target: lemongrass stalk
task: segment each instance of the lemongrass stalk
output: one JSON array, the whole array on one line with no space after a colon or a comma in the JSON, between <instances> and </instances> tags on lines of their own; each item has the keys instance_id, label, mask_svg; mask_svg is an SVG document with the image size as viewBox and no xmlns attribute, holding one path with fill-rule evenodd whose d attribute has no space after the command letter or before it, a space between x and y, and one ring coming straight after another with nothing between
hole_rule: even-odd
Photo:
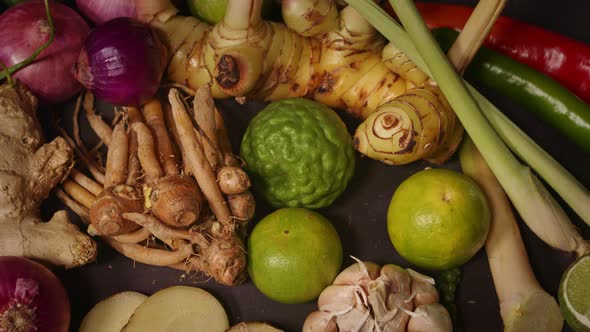
<instances>
[{"instance_id":1,"label":"lemongrass stalk","mask_svg":"<svg viewBox=\"0 0 590 332\"><path fill-rule=\"evenodd\" d=\"M590 192L564 168L507 118L490 102L474 88L465 82L471 93L476 99L487 118L507 145L542 177L568 204L586 223L590 225ZM364 17L382 34L389 40L395 43L398 48L421 69L428 75L432 76L429 69L409 36L403 28L376 4L371 1L359 0L345 0L352 6Z\"/></svg>"},{"instance_id":2,"label":"lemongrass stalk","mask_svg":"<svg viewBox=\"0 0 590 332\"><path fill-rule=\"evenodd\" d=\"M434 79L437 83L475 144L489 164L493 172L529 227L544 241L553 247L569 251L576 251L580 250L575 234L577 233L567 216L542 185L534 176L527 167L520 164L490 124L481 111L479 106L466 87L463 81L451 65L431 34L411 0L396 0L391 3L409 35L414 37L415 45L419 52L426 61ZM557 232L548 231L549 226Z\"/></svg>"},{"instance_id":3,"label":"lemongrass stalk","mask_svg":"<svg viewBox=\"0 0 590 332\"><path fill-rule=\"evenodd\" d=\"M448 52L448 57L458 73L462 74L481 46L487 36L495 21L502 11L506 4L507 0L480 0L467 21L462 31Z\"/></svg>"},{"instance_id":4,"label":"lemongrass stalk","mask_svg":"<svg viewBox=\"0 0 590 332\"><path fill-rule=\"evenodd\" d=\"M521 237L518 225L507 197L486 163L472 141L467 136L459 152L459 158L463 172L478 183L486 195L492 211L492 219L488 236L485 245L488 260L500 306L500 313L503 319L505 332L520 331L561 331L564 321L559 306L554 298L541 288L531 268L524 244Z\"/></svg>"}]
</instances>

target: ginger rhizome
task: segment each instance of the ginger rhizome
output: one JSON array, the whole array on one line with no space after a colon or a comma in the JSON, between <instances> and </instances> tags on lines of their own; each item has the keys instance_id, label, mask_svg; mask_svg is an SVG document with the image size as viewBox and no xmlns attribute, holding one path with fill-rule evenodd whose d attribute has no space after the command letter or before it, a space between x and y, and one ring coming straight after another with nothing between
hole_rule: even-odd
<instances>
[{"instance_id":1,"label":"ginger rhizome","mask_svg":"<svg viewBox=\"0 0 590 332\"><path fill-rule=\"evenodd\" d=\"M70 222L65 211L58 211L47 223L40 220L40 205L54 187L66 177L73 163L72 151L64 139L59 137L44 145L41 127L36 116L37 106L37 99L19 83L15 85L7 84L0 86L0 155L0 256L20 256L68 268L79 266L94 260L96 256L96 245L92 239L83 233Z\"/></svg>"},{"instance_id":2,"label":"ginger rhizome","mask_svg":"<svg viewBox=\"0 0 590 332\"><path fill-rule=\"evenodd\" d=\"M386 45L385 41L370 24L351 7L339 8L334 0L283 0L282 12L285 23L266 22L261 19L261 0L229 0L224 18L220 23L212 27L193 17L180 16L169 0L134 0L136 9L133 17L149 23L162 33L169 50L168 80L194 89L209 84L215 98L234 97L270 101L294 97L311 98L333 108L345 110L366 121L356 130L354 145L363 154L390 164L404 164L420 159L441 163L448 159L456 149L463 133L463 129L435 83L392 44Z\"/></svg>"},{"instance_id":3,"label":"ginger rhizome","mask_svg":"<svg viewBox=\"0 0 590 332\"><path fill-rule=\"evenodd\" d=\"M180 92L174 88L170 90L167 103L163 104L155 98L140 108L125 107L113 128L95 113L92 94L86 93L83 106L88 121L103 144L108 146L105 167L95 161L93 149L88 149L74 130L74 139L67 137L92 175L91 178L75 170L64 185L60 198L89 224L89 232L100 236L116 250L135 261L158 266L167 266L188 271L197 270L227 285L241 284L246 278L246 259L243 241L243 228L253 216L255 206L253 197L249 190L250 180L237 162L238 158L233 156L222 118L214 106L210 88L207 86L196 90L192 110L188 109ZM79 113L77 109L74 113L74 128L78 128Z\"/></svg>"}]
</instances>

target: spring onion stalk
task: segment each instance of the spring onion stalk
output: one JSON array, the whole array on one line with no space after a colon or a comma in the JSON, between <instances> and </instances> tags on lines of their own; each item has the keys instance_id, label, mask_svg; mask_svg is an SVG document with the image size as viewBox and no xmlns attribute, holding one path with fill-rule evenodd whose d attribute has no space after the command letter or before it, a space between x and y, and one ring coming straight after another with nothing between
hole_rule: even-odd
<instances>
[{"instance_id":1,"label":"spring onion stalk","mask_svg":"<svg viewBox=\"0 0 590 332\"><path fill-rule=\"evenodd\" d=\"M479 152L470 139L466 138L459 152L459 158L463 172L478 183L488 198L492 212L492 218L490 230L485 244L485 248L500 306L500 313L503 319L505 332L522 331L542 331L553 332L562 330L564 319L556 300L541 288L532 270L518 226L509 201L498 182Z\"/></svg>"},{"instance_id":2,"label":"spring onion stalk","mask_svg":"<svg viewBox=\"0 0 590 332\"><path fill-rule=\"evenodd\" d=\"M553 247L566 251L581 253L587 251L587 245L568 219L566 215L528 168L521 165L507 148L502 139L526 162L534 168L564 199L586 222L590 224L590 195L587 189L510 121L490 102L472 87L462 81L448 63L413 6L409 1L392 1L393 8L404 7L398 14L406 23L420 28L409 30L413 35L418 31L418 36L427 35L416 39L424 43L429 51L421 50L423 54L427 54L430 63L434 57L436 76L434 76L417 49L409 34L402 28L386 13L371 1L359 0L346 0L353 7L387 38L391 41L419 67L432 77L441 79L437 80L446 96L464 125L467 131L475 135L474 140L484 155L493 160L493 170L523 218L534 232L543 240ZM449 91L449 79L451 83L451 90L459 90L458 94ZM478 111L480 107L484 111L485 117ZM491 122L500 135L495 132L490 125Z\"/></svg>"}]
</instances>

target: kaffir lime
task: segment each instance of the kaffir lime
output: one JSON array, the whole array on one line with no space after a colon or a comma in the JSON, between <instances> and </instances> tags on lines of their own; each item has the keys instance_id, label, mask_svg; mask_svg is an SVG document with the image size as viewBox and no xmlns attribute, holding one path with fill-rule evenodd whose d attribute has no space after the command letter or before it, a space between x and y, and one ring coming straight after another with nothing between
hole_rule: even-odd
<instances>
[{"instance_id":1,"label":"kaffir lime","mask_svg":"<svg viewBox=\"0 0 590 332\"><path fill-rule=\"evenodd\" d=\"M354 172L355 158L350 135L344 123L333 110L317 102L300 98L294 98L271 103L252 120L243 138L240 154L246 163L245 167L253 180L255 188L275 207L294 207L321 208L330 205L345 189Z\"/></svg>"},{"instance_id":2,"label":"kaffir lime","mask_svg":"<svg viewBox=\"0 0 590 332\"><path fill-rule=\"evenodd\" d=\"M283 208L272 213L261 220L254 228L248 240L248 269L250 277L257 288L269 298L282 303L304 303L317 298L324 288L331 284L340 270L343 258L342 245L338 234L330 221L315 211L299 208Z\"/></svg>"}]
</instances>

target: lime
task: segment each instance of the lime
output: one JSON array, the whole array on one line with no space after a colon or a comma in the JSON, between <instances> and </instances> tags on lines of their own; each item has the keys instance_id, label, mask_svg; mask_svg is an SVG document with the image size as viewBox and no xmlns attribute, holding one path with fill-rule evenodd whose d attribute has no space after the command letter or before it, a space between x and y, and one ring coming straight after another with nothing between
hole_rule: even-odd
<instances>
[{"instance_id":1,"label":"lime","mask_svg":"<svg viewBox=\"0 0 590 332\"><path fill-rule=\"evenodd\" d=\"M568 324L575 332L586 332L590 331L590 255L586 255L581 257L570 266L563 275L560 285L558 296L561 309Z\"/></svg>"},{"instance_id":2,"label":"lime","mask_svg":"<svg viewBox=\"0 0 590 332\"><path fill-rule=\"evenodd\" d=\"M228 0L188 0L188 6L192 15L204 21L209 24L215 24L219 23L222 19L225 13L228 4ZM262 13L264 17L268 16L269 12L271 9L271 1L267 0L264 0L262 6Z\"/></svg>"},{"instance_id":3,"label":"lime","mask_svg":"<svg viewBox=\"0 0 590 332\"><path fill-rule=\"evenodd\" d=\"M274 207L294 207L321 208L330 205L345 189L354 172L355 158L351 137L344 123L333 110L317 102L300 98L294 98L271 103L250 122L242 141L240 154L246 163L246 169L253 180L254 186Z\"/></svg>"},{"instance_id":4,"label":"lime","mask_svg":"<svg viewBox=\"0 0 590 332\"><path fill-rule=\"evenodd\" d=\"M474 181L461 173L444 169L430 169L416 173L404 181L395 191L389 207L387 219L389 236L397 252L408 261L418 266L429 269L448 269L459 266L469 260L483 245L488 233L491 215L485 195Z\"/></svg>"},{"instance_id":5,"label":"lime","mask_svg":"<svg viewBox=\"0 0 590 332\"><path fill-rule=\"evenodd\" d=\"M341 267L343 255L341 241L335 229L328 219L316 212L301 208L285 208L276 211L262 219L254 228L248 240L248 269L250 277L257 288L269 298L282 303L302 303L310 301L318 297L322 290L333 282Z\"/></svg>"}]
</instances>

